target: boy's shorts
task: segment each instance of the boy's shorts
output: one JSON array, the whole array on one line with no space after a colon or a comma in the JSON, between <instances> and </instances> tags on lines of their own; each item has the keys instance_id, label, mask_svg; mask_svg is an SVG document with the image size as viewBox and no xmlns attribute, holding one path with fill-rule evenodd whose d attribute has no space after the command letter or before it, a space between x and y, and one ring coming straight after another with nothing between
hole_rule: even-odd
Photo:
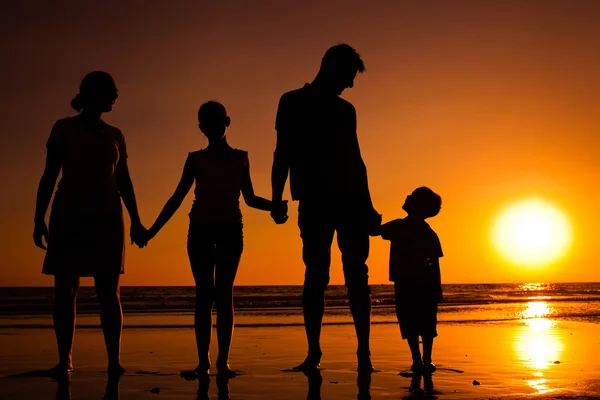
<instances>
[{"instance_id":1,"label":"boy's shorts","mask_svg":"<svg viewBox=\"0 0 600 400\"><path fill-rule=\"evenodd\" d=\"M416 336L427 337L437 337L437 305L436 289L435 285L421 282L401 281L403 282L395 282L395 291L396 313L400 327L401 335L403 339Z\"/></svg>"}]
</instances>

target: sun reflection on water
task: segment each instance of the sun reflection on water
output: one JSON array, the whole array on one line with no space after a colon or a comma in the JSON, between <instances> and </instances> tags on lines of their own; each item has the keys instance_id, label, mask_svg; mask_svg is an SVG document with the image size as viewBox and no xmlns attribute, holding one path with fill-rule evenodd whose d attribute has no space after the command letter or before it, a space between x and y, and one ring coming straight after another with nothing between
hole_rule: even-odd
<instances>
[{"instance_id":1,"label":"sun reflection on water","mask_svg":"<svg viewBox=\"0 0 600 400\"><path fill-rule=\"evenodd\" d=\"M558 334L555 330L555 324L551 319L546 318L552 315L554 311L546 302L540 301L536 301L527 303L527 308L520 313L521 318L525 319L526 326L519 330L515 339L515 350L519 359L531 369L535 378L527 381L528 384L539 393L546 393L551 390L547 384L547 380L544 376L544 371L553 366L553 362L560 359L563 349L563 345Z\"/></svg>"}]
</instances>

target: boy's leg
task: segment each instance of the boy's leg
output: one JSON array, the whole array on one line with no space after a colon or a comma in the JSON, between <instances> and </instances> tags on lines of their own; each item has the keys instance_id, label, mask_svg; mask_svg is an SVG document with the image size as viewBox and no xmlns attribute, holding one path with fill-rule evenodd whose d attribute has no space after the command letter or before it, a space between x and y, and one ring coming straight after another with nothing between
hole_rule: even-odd
<instances>
[{"instance_id":1,"label":"boy's leg","mask_svg":"<svg viewBox=\"0 0 600 400\"><path fill-rule=\"evenodd\" d=\"M308 343L308 354L304 362L294 368L300 370L310 370L319 367L322 354L320 343L321 326L325 307L325 291L329 282L329 272L331 257L331 246L335 231L325 207L317 202L309 202L305 200L300 202L299 207L298 222L303 245L302 255L305 266L305 276L303 292L303 309L305 329Z\"/></svg>"},{"instance_id":2,"label":"boy's leg","mask_svg":"<svg viewBox=\"0 0 600 400\"><path fill-rule=\"evenodd\" d=\"M424 336L423 338L422 336L423 348L423 363L427 365L432 363L432 349L434 338L432 337Z\"/></svg>"},{"instance_id":3,"label":"boy's leg","mask_svg":"<svg viewBox=\"0 0 600 400\"><path fill-rule=\"evenodd\" d=\"M396 314L399 324L402 338L407 340L411 352L412 362L411 369L416 372L421 372L422 362L419 344L419 336L415 327L415 311L413 301L414 303L414 293L412 293L410 284L396 282L394 286L396 309Z\"/></svg>"},{"instance_id":4,"label":"boy's leg","mask_svg":"<svg viewBox=\"0 0 600 400\"><path fill-rule=\"evenodd\" d=\"M419 336L415 335L412 335L406 338L411 352L412 362L411 369L416 372L421 370L423 364L422 362L420 349L419 344Z\"/></svg>"}]
</instances>

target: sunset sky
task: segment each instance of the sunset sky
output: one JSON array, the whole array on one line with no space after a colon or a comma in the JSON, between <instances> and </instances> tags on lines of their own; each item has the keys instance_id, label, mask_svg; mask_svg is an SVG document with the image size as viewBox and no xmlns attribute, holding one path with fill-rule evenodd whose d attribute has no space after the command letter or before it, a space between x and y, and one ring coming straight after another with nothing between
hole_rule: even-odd
<instances>
[{"instance_id":1,"label":"sunset sky","mask_svg":"<svg viewBox=\"0 0 600 400\"><path fill-rule=\"evenodd\" d=\"M279 96L312 80L327 47L343 41L357 48L368 68L342 96L354 104L358 115L358 133L375 206L386 221L404 216L401 206L407 193L426 184L443 197L443 211L429 222L440 237L445 254L441 264L444 283L559 281L600 281L599 211L600 139L600 2L594 1L313 1L145 1L85 2L14 1L4 5L0 21L0 77L2 86L0 179L2 183L0 285L52 285L52 278L40 274L44 254L31 240L37 186L44 167L46 139L55 120L74 114L69 104L86 72L103 69L114 76L120 95L113 112L103 118L121 129L126 136L130 168L144 224L149 228L177 184L187 154L208 144L197 128L196 113L200 103L213 99L224 103L233 121L227 135L232 146L249 151L252 177L257 194L270 198L270 171L275 141L274 122ZM519 200L533 197L545 200L565 213L572 228L572 245L564 258L540 267L510 264L495 253L489 230L501 210ZM236 283L241 285L302 283L301 243L297 223L297 203L290 203L290 221L281 227L274 224L268 214L244 206L245 250ZM123 285L193 285L185 247L189 210L194 196L191 191L180 210L145 250L128 245ZM388 243L374 237L369 264L372 284L387 283ZM332 283L343 284L339 253L334 244Z\"/></svg>"}]
</instances>

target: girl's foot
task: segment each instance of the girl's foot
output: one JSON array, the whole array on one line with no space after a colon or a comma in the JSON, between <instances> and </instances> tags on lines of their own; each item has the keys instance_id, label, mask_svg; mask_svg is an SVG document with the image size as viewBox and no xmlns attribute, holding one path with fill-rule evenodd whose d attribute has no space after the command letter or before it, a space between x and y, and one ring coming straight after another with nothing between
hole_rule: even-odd
<instances>
[{"instance_id":1,"label":"girl's foot","mask_svg":"<svg viewBox=\"0 0 600 400\"><path fill-rule=\"evenodd\" d=\"M221 362L217 361L217 367L218 375L222 377L232 378L236 376L237 375L236 371L232 370L227 362Z\"/></svg>"},{"instance_id":2,"label":"girl's foot","mask_svg":"<svg viewBox=\"0 0 600 400\"><path fill-rule=\"evenodd\" d=\"M112 376L119 376L123 375L126 371L119 362L115 364L109 364L108 369L108 374Z\"/></svg>"}]
</instances>

